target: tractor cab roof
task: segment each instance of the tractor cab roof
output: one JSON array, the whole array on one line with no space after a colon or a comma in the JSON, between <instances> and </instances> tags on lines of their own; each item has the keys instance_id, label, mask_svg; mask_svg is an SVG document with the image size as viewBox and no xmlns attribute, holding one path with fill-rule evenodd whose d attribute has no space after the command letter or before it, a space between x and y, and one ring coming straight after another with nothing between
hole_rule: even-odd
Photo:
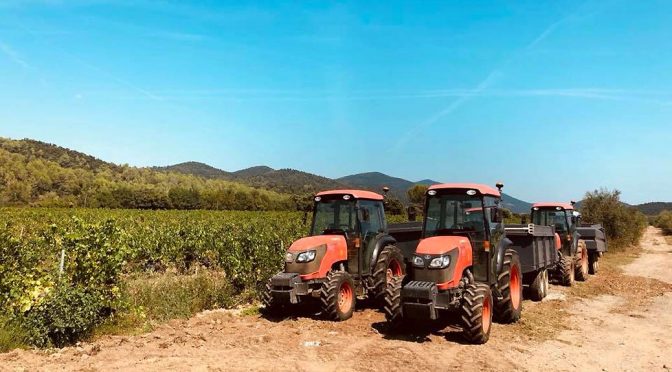
<instances>
[{"instance_id":1,"label":"tractor cab roof","mask_svg":"<svg viewBox=\"0 0 672 372\"><path fill-rule=\"evenodd\" d=\"M558 202L541 202L539 203L534 203L532 206L533 210L535 208L553 208L555 209L560 208L566 210L574 210L574 206L570 203Z\"/></svg>"},{"instance_id":2,"label":"tractor cab roof","mask_svg":"<svg viewBox=\"0 0 672 372\"><path fill-rule=\"evenodd\" d=\"M356 199L364 199L381 201L385 199L383 196L374 192L362 190L347 190L333 190L323 191L316 194L316 196L321 196L344 195L350 195Z\"/></svg>"},{"instance_id":3,"label":"tractor cab roof","mask_svg":"<svg viewBox=\"0 0 672 372\"><path fill-rule=\"evenodd\" d=\"M497 197L501 197L500 191L491 186L486 185L482 184L466 183L444 183L430 186L427 190L435 190L439 191L441 190L460 189L475 190L479 192L480 194L485 195Z\"/></svg>"}]
</instances>

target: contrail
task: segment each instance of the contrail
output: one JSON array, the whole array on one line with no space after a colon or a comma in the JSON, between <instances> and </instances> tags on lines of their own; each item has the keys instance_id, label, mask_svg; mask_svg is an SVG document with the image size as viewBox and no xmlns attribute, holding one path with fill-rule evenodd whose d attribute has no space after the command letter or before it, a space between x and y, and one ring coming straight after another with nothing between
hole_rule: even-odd
<instances>
[{"instance_id":1,"label":"contrail","mask_svg":"<svg viewBox=\"0 0 672 372\"><path fill-rule=\"evenodd\" d=\"M30 68L30 65L9 45L2 41L0 41L0 50L13 62L23 68Z\"/></svg>"}]
</instances>

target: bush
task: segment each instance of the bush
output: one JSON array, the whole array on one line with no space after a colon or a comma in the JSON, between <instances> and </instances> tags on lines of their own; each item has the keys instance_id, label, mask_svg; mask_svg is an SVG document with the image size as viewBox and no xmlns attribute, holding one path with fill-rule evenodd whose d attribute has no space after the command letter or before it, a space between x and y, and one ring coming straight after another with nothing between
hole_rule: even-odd
<instances>
[{"instance_id":1,"label":"bush","mask_svg":"<svg viewBox=\"0 0 672 372\"><path fill-rule=\"evenodd\" d=\"M57 284L53 291L49 293L45 299L25 314L14 319L20 324L27 336L26 343L39 347L52 346L60 347L71 344L89 335L96 325L100 324L111 313L106 296L92 289L67 283L63 281Z\"/></svg>"},{"instance_id":2,"label":"bush","mask_svg":"<svg viewBox=\"0 0 672 372\"><path fill-rule=\"evenodd\" d=\"M648 223L647 217L634 208L628 207L620 201L620 191L616 190L611 191L603 189L591 192L587 192L581 206L581 210L583 222L588 223L598 223L602 224L609 240L609 245L611 249L617 249L638 243Z\"/></svg>"},{"instance_id":3,"label":"bush","mask_svg":"<svg viewBox=\"0 0 672 372\"><path fill-rule=\"evenodd\" d=\"M662 229L665 234L672 234L672 211L663 211L654 219L654 226L658 227L658 228Z\"/></svg>"}]
</instances>

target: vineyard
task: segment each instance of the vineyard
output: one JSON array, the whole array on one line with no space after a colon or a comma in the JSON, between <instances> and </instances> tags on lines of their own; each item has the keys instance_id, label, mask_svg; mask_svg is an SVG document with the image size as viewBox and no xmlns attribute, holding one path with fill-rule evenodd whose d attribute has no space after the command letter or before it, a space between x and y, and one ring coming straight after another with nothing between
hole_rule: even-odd
<instances>
[{"instance_id":1,"label":"vineyard","mask_svg":"<svg viewBox=\"0 0 672 372\"><path fill-rule=\"evenodd\" d=\"M123 210L6 208L0 210L0 302L5 328L19 329L25 343L41 346L68 344L91 332L94 327L120 312L132 313L139 311L136 296L142 295L142 291L129 295L129 281L151 276L168 275L178 282L183 278L194 277L215 282L217 291L231 297L243 294L253 296L259 284L279 270L285 248L308 230L309 219L305 225L302 213L292 212L138 211ZM220 298L199 307L225 306L232 303ZM204 279L198 273L215 273Z\"/></svg>"}]
</instances>

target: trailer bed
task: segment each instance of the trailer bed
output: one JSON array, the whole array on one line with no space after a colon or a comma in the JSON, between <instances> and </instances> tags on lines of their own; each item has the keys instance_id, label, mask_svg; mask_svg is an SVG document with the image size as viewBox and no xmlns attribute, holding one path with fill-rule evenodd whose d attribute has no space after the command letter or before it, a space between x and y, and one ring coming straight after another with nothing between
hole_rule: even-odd
<instances>
[{"instance_id":1,"label":"trailer bed","mask_svg":"<svg viewBox=\"0 0 672 372\"><path fill-rule=\"evenodd\" d=\"M553 227L530 224L524 225L506 225L505 230L506 238L510 239L513 243L511 247L518 253L520 260L523 274L534 273L542 269L551 267L557 264L560 258L555 245L555 231Z\"/></svg>"}]
</instances>

